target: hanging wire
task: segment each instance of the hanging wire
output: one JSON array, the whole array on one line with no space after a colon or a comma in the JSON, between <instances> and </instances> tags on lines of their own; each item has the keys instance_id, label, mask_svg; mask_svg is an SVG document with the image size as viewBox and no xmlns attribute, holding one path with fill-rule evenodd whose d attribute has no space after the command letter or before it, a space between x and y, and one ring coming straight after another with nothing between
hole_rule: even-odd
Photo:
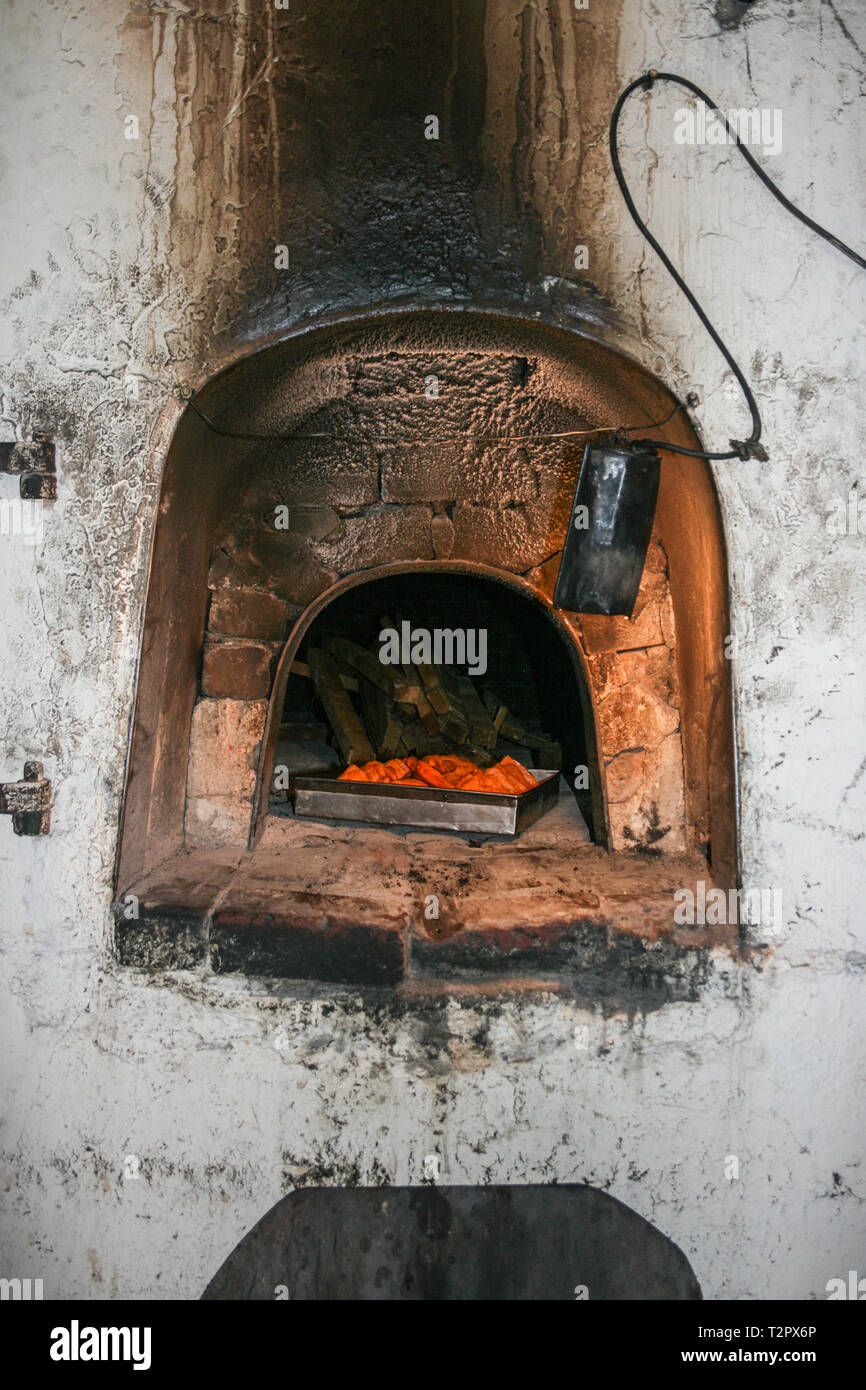
<instances>
[{"instance_id":1,"label":"hanging wire","mask_svg":"<svg viewBox=\"0 0 866 1390\"><path fill-rule=\"evenodd\" d=\"M617 181L632 219L659 257L689 302L736 377L748 405L752 419L752 435L744 442L732 440L729 452L706 452L688 449L661 441L645 440L635 441L635 446L661 448L669 452L711 460L724 460L736 457L745 460L753 457L765 462L768 456L760 443L762 422L753 394L741 370L685 281L638 213L623 173L618 150L618 123L625 103L636 89L650 91L656 82L667 81L689 90L720 116L728 133L760 180L786 210L860 266L866 269L866 260L795 206L769 177L730 125L726 116L716 102L691 81L678 75L651 70L627 86L618 99L611 117L609 136L611 158Z\"/></svg>"},{"instance_id":2,"label":"hanging wire","mask_svg":"<svg viewBox=\"0 0 866 1390\"><path fill-rule=\"evenodd\" d=\"M212 431L223 437L247 442L269 442L283 440L327 440L334 443L386 445L393 447L419 447L472 444L504 444L529 443L546 440L561 440L598 434L660 428L669 422L685 406L677 403L667 416L652 423L642 423L625 428L612 424L587 429L522 435L464 435L448 438L408 439L378 435L339 435L328 432L303 432L295 431L267 434L237 432L221 427L201 410L193 396L186 396L186 403Z\"/></svg>"}]
</instances>

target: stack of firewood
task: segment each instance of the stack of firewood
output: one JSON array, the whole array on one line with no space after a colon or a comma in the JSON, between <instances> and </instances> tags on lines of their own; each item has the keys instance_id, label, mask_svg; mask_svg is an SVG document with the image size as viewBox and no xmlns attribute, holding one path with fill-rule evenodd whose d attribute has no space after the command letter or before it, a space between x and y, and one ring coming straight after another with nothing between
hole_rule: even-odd
<instances>
[{"instance_id":1,"label":"stack of firewood","mask_svg":"<svg viewBox=\"0 0 866 1390\"><path fill-rule=\"evenodd\" d=\"M291 673L311 680L344 764L436 753L458 752L482 767L490 767L506 755L530 754L538 768L557 769L561 766L561 746L536 725L520 722L488 686L478 690L477 681L448 667L382 664L379 654L342 637L323 636L321 646L309 649L306 662L294 662ZM383 627L392 626L387 619L382 619Z\"/></svg>"}]
</instances>

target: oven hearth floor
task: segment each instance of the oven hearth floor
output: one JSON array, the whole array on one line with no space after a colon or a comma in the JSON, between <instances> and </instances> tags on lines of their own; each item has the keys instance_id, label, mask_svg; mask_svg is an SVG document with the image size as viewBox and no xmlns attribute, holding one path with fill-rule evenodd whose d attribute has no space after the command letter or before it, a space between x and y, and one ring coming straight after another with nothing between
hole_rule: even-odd
<instances>
[{"instance_id":1,"label":"oven hearth floor","mask_svg":"<svg viewBox=\"0 0 866 1390\"><path fill-rule=\"evenodd\" d=\"M122 894L116 910L118 952L123 963L159 970L197 968L212 972L375 985L502 979L597 979L613 968L629 977L656 973L664 989L687 977L708 946L736 944L736 928L679 927L673 921L675 891L711 878L702 856L608 852L592 843L574 798L562 794L558 806L514 840L297 819L290 814L271 815L253 851L188 849L166 860L157 870ZM138 899L138 917L128 921L122 905L130 892Z\"/></svg>"}]
</instances>

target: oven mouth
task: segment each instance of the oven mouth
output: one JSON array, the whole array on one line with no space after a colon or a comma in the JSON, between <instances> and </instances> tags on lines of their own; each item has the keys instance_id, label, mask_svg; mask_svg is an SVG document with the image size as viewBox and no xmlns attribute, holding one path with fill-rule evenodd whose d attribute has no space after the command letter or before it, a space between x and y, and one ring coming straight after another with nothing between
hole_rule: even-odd
<instances>
[{"instance_id":1,"label":"oven mouth","mask_svg":"<svg viewBox=\"0 0 866 1390\"><path fill-rule=\"evenodd\" d=\"M181 420L166 461L151 566L118 862L115 947L122 962L154 970L188 969L404 990L451 982L562 983L612 998L604 980L617 961L676 992L703 951L738 941L738 923L678 928L673 897L682 885L736 883L733 751L724 544L712 477L704 463L663 456L656 521L636 607L630 618L556 612L553 591L579 463L579 447L478 451L470 442L495 417L496 431L525 438L543 421L546 430L670 414L670 394L633 362L572 332L487 312L408 312L339 324L264 348L203 389L206 411L229 429L275 432L284 443L237 447L188 412ZM466 665L459 674L562 752L555 763L526 748L533 767L560 771L559 804L506 844L481 831L304 819L273 797L275 769L285 766L293 781L327 770L284 752L286 726L327 722L309 699L308 657L322 636L374 645L380 619L390 614L424 630L488 628L495 670ZM430 426L431 408L449 413L448 438L464 432L468 446L447 451L342 446L342 435L412 437ZM278 433L284 409L317 437L295 446ZM672 441L696 443L681 414L669 426ZM291 517L285 535L267 524L278 502ZM431 369L444 387L436 407L423 394Z\"/></svg>"},{"instance_id":2,"label":"oven mouth","mask_svg":"<svg viewBox=\"0 0 866 1390\"><path fill-rule=\"evenodd\" d=\"M539 767L547 756L550 772L559 772L578 805L582 838L593 838L594 809L602 804L590 704L578 649L570 632L548 620L551 611L508 583L508 577L402 565L339 594L286 646L275 684L274 714L282 706L266 735L262 785L271 778L270 812L292 814L292 797L274 794L272 765L283 769L283 779L341 773L347 762L452 753L490 767L503 757ZM412 617L412 633L484 633L485 667L473 680L468 660L427 667L390 667L412 675L416 704L398 704L382 691L390 688L375 655L389 611L398 610ZM339 727L328 727L340 713L329 706L329 683L312 681L309 658L330 649L330 679L344 682L339 694L357 738L369 734L367 753L354 753L349 732L341 742ZM398 797L436 806L436 796L397 786ZM473 831L471 816L451 829ZM535 799L521 802L524 817L534 810ZM332 749L314 739L329 734ZM440 706L438 716L427 702L426 694ZM448 725L459 717L463 722L460 732ZM327 788L319 796L319 808L327 804ZM362 792L367 783L351 783ZM368 676L382 684L375 689Z\"/></svg>"}]
</instances>

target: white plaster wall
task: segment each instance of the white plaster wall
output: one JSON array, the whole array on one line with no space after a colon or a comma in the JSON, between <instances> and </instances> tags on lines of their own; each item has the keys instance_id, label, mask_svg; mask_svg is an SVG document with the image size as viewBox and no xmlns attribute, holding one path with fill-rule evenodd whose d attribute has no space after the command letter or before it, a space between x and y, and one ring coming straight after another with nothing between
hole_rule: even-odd
<instances>
[{"instance_id":1,"label":"white plaster wall","mask_svg":"<svg viewBox=\"0 0 866 1390\"><path fill-rule=\"evenodd\" d=\"M447 1029L366 1014L350 990L335 1001L268 995L248 983L154 982L116 970L107 954L111 877L148 549L162 456L177 409L170 390L187 365L171 341L182 285L167 275L164 212L142 193L145 164L169 179L172 138L159 97L166 51L156 52L157 90L146 95L153 141L131 150L124 142L116 65L126 7L117 0L84 8L24 3L4 12L2 181L8 212L0 281L0 427L9 439L47 422L60 439L60 500L47 514L40 546L3 537L1 777L18 778L24 758L41 758L56 787L51 835L21 840L0 823L3 1087L0 1274L44 1278L46 1296L196 1297L234 1244L294 1181L418 1182L425 1154L439 1152L447 1182L586 1181L605 1188L652 1221L688 1254L707 1297L823 1297L827 1280L864 1264L864 937L863 536L832 536L824 525L833 501L862 480L864 275L783 213L729 151L693 151L672 145L675 92L657 90L647 127L637 100L625 130L647 135L651 153L627 158L642 205L753 379L772 462L718 466L730 553L744 884L783 888L787 922L762 972L722 959L701 1004L670 1006L641 1021L588 1019L560 997L505 1001L495 1016L464 998L447 1005ZM783 152L769 164L792 199L851 243L863 245L865 15L856 0L761 1L747 26L721 34L711 4L626 0L620 62L622 82L651 64L685 72L727 105L782 108ZM574 233L606 262L632 326L620 342L678 389L698 388L705 439L716 445L746 427L711 343L625 219L614 184L601 222ZM573 1028L590 1023L591 1048L575 1051ZM740 1179L725 1181L726 1156L739 1157ZM139 1159L139 1178L124 1177L126 1155ZM140 379L137 403L123 387L129 373ZM16 496L16 480L0 478L0 496Z\"/></svg>"}]
</instances>

